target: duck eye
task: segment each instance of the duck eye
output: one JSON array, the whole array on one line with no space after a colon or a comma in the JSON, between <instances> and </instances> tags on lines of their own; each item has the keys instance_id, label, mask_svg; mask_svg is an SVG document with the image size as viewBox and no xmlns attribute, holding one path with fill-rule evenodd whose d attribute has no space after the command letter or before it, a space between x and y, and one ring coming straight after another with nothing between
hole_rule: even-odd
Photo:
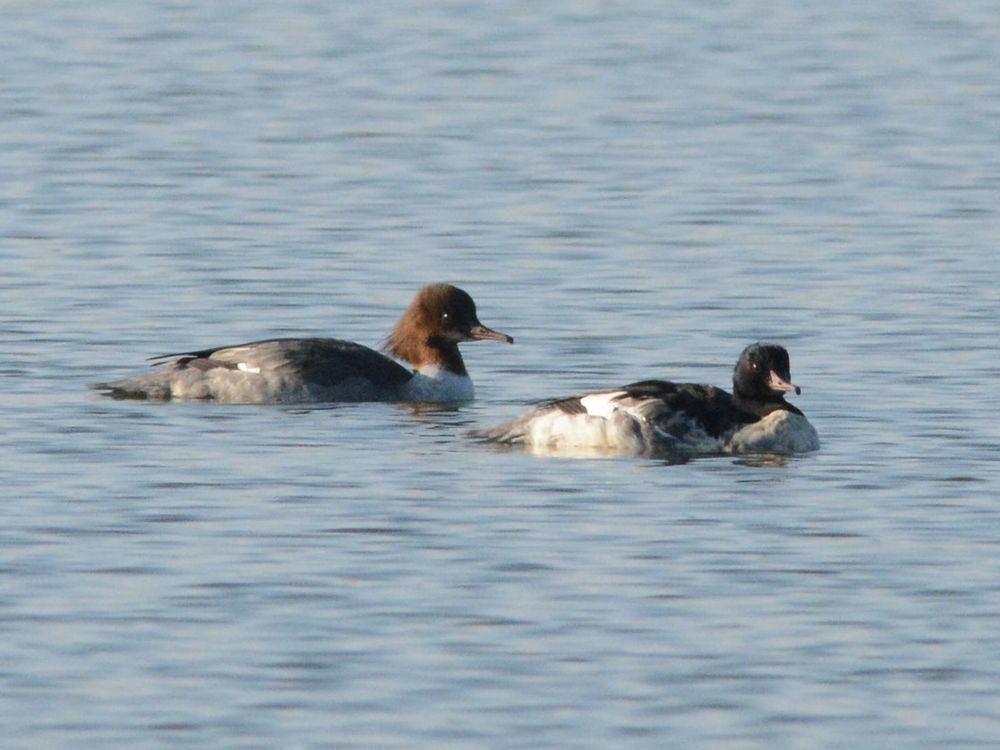
<instances>
[{"instance_id":1,"label":"duck eye","mask_svg":"<svg viewBox=\"0 0 1000 750\"><path fill-rule=\"evenodd\" d=\"M449 318L449 314L446 312L442 314L442 320L446 320Z\"/></svg>"}]
</instances>

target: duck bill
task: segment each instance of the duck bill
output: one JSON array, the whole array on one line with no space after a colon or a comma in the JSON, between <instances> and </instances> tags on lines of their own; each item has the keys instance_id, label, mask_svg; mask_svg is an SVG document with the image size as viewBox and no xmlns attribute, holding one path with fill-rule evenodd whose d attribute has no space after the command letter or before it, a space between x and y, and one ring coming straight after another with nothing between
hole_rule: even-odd
<instances>
[{"instance_id":1,"label":"duck bill","mask_svg":"<svg viewBox=\"0 0 1000 750\"><path fill-rule=\"evenodd\" d=\"M793 392L797 395L801 393L801 388L798 386L781 377L777 372L770 370L768 385L772 391L781 393L786 392Z\"/></svg>"},{"instance_id":2,"label":"duck bill","mask_svg":"<svg viewBox=\"0 0 1000 750\"><path fill-rule=\"evenodd\" d=\"M514 339L506 334L496 331L480 324L476 324L470 328L467 334L467 340L493 340L502 341L510 344L514 343Z\"/></svg>"}]
</instances>

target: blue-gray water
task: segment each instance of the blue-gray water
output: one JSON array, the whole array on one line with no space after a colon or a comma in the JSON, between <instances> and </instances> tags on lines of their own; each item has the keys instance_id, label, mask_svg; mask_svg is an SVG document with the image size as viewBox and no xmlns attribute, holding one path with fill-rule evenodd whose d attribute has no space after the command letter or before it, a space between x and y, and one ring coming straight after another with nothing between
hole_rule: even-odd
<instances>
[{"instance_id":1,"label":"blue-gray water","mask_svg":"<svg viewBox=\"0 0 1000 750\"><path fill-rule=\"evenodd\" d=\"M997 335L1000 316L1000 8L993 2L642 2L143 3L103 1L0 5L0 718L4 748L701 748L996 748L1000 742L1000 401ZM419 410L385 403L309 408L110 402L87 392L84 383L139 372L152 354L278 335L327 334L377 345L421 283L456 282L475 296L483 322L516 336L513 348L486 342L465 347L479 400L456 409ZM738 351L757 338L788 346L803 408L824 440L821 452L776 464L712 458L675 466L644 460L558 460L485 448L462 434L519 414L525 401L655 376L727 384Z\"/></svg>"}]
</instances>

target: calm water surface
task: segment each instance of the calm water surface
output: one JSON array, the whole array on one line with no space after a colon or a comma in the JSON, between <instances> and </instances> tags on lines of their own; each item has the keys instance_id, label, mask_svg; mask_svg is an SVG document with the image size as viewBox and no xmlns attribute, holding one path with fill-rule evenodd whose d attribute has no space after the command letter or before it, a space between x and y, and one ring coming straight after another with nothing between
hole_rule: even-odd
<instances>
[{"instance_id":1,"label":"calm water surface","mask_svg":"<svg viewBox=\"0 0 1000 750\"><path fill-rule=\"evenodd\" d=\"M5 748L849 748L994 748L1000 744L1000 404L997 326L1000 315L1000 11L994 2L929 3L470 3L5 3L0 10L0 456L0 716ZM138 371L156 353L279 335L333 334L376 346L421 283L456 282L476 296L484 323L515 335L518 344L465 347L480 399L453 409L371 404L300 408L118 402L97 399L83 384ZM556 460L482 447L463 433L517 415L526 401L654 376L726 384L738 351L753 339L776 339L791 349L798 399L825 443L819 453L787 460Z\"/></svg>"}]
</instances>

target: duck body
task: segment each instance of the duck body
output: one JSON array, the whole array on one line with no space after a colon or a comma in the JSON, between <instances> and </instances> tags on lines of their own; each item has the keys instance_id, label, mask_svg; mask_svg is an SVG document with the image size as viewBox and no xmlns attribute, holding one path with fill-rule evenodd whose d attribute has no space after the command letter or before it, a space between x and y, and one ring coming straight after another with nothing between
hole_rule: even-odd
<instances>
[{"instance_id":1,"label":"duck body","mask_svg":"<svg viewBox=\"0 0 1000 750\"><path fill-rule=\"evenodd\" d=\"M754 344L744 350L734 372L734 394L710 385L654 380L639 381L622 387L542 402L524 416L479 435L498 444L521 445L539 453L592 455L597 454L685 457L699 455L769 452L794 453L815 450L820 446L816 431L798 408L784 400L784 392L800 390L789 382L787 351L777 345Z\"/></svg>"},{"instance_id":2,"label":"duck body","mask_svg":"<svg viewBox=\"0 0 1000 750\"><path fill-rule=\"evenodd\" d=\"M388 356L360 344L335 338L277 338L153 357L161 366L147 374L90 386L112 397L167 400L210 400L232 403L288 403L338 401L410 401L441 402L473 399L474 389L458 348L458 342L485 339L514 341L508 336L485 327L478 320L474 303L466 292L444 283L424 287L396 325L385 350L414 367L410 370Z\"/></svg>"}]
</instances>

